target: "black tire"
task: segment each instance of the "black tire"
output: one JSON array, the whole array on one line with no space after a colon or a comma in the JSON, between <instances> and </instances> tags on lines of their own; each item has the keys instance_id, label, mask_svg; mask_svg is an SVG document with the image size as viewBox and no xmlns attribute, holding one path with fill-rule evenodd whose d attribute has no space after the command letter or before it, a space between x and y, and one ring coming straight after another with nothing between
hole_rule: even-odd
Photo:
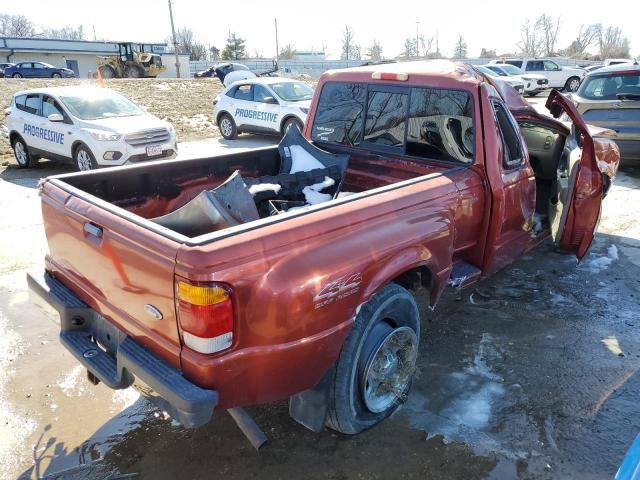
<instances>
[{"instance_id":1,"label":"black tire","mask_svg":"<svg viewBox=\"0 0 640 480\"><path fill-rule=\"evenodd\" d=\"M573 76L575 77L570 77L567 81L565 85L564 90L568 92L576 92L578 89L580 85L580 79L581 78Z\"/></svg>"},{"instance_id":2,"label":"black tire","mask_svg":"<svg viewBox=\"0 0 640 480\"><path fill-rule=\"evenodd\" d=\"M16 74L15 72L12 76L12 78L22 78L22 75L21 74L16 72Z\"/></svg>"},{"instance_id":3,"label":"black tire","mask_svg":"<svg viewBox=\"0 0 640 480\"><path fill-rule=\"evenodd\" d=\"M24 141L21 137L17 136L13 141L12 146L14 153L15 158L19 168L24 169L31 167L35 162L35 160L29 151L28 147Z\"/></svg>"},{"instance_id":4,"label":"black tire","mask_svg":"<svg viewBox=\"0 0 640 480\"><path fill-rule=\"evenodd\" d=\"M142 69L138 68L140 67L133 66L129 68L128 68L125 76L128 78L142 78L143 74Z\"/></svg>"},{"instance_id":5,"label":"black tire","mask_svg":"<svg viewBox=\"0 0 640 480\"><path fill-rule=\"evenodd\" d=\"M57 79L61 78L61 74L56 72L52 74L52 78Z\"/></svg>"},{"instance_id":6,"label":"black tire","mask_svg":"<svg viewBox=\"0 0 640 480\"><path fill-rule=\"evenodd\" d=\"M94 156L89 148L85 144L81 144L75 149L73 157L76 168L80 171L87 171L97 169L98 165L96 161Z\"/></svg>"},{"instance_id":7,"label":"black tire","mask_svg":"<svg viewBox=\"0 0 640 480\"><path fill-rule=\"evenodd\" d=\"M282 132L283 136L288 130L293 125L297 126L301 133L304 127L302 122L298 119L293 117L286 120L283 125L281 134Z\"/></svg>"},{"instance_id":8,"label":"black tire","mask_svg":"<svg viewBox=\"0 0 640 480\"><path fill-rule=\"evenodd\" d=\"M237 134L237 127L232 117L229 114L225 113L218 118L218 127L222 135L225 139L230 140L236 138Z\"/></svg>"},{"instance_id":9,"label":"black tire","mask_svg":"<svg viewBox=\"0 0 640 480\"><path fill-rule=\"evenodd\" d=\"M530 93L526 93L526 96L530 97L534 97L538 95L538 93L541 93L539 92L528 92Z\"/></svg>"},{"instance_id":10,"label":"black tire","mask_svg":"<svg viewBox=\"0 0 640 480\"><path fill-rule=\"evenodd\" d=\"M116 75L114 69L108 66L101 66L100 68L99 66L100 76L104 79L110 79L115 77Z\"/></svg>"},{"instance_id":11,"label":"black tire","mask_svg":"<svg viewBox=\"0 0 640 480\"><path fill-rule=\"evenodd\" d=\"M414 371L419 344L420 332L420 319L417 305L412 295L403 287L392 283L383 288L364 304L357 315L352 329L343 346L335 365L335 376L329 390L327 426L335 431L346 434L355 434L372 427L376 425L393 413L406 398ZM382 410L374 411L367 406L365 397L366 367L370 362L385 336L400 331L416 336L410 352L413 357L408 378L402 392L395 392L392 396L392 403Z\"/></svg>"}]
</instances>

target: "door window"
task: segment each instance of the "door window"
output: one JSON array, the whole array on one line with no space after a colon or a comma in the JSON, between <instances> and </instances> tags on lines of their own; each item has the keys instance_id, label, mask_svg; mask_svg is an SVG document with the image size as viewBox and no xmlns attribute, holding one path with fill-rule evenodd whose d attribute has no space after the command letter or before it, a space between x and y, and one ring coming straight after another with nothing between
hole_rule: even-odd
<instances>
[{"instance_id":1,"label":"door window","mask_svg":"<svg viewBox=\"0 0 640 480\"><path fill-rule=\"evenodd\" d=\"M529 61L526 66L526 70L529 71L540 71L544 70L542 61Z\"/></svg>"},{"instance_id":2,"label":"door window","mask_svg":"<svg viewBox=\"0 0 640 480\"><path fill-rule=\"evenodd\" d=\"M469 163L473 162L475 139L472 114L473 110L473 104L470 95L466 92L456 90L421 88L412 88L406 144L406 151L408 155L433 159Z\"/></svg>"},{"instance_id":3,"label":"door window","mask_svg":"<svg viewBox=\"0 0 640 480\"><path fill-rule=\"evenodd\" d=\"M18 110L25 111L25 107L26 95L21 95L15 98L15 104Z\"/></svg>"},{"instance_id":4,"label":"door window","mask_svg":"<svg viewBox=\"0 0 640 480\"><path fill-rule=\"evenodd\" d=\"M266 103L265 100L267 98L271 98L273 99L274 97L264 86L260 85L254 85L253 88L253 99L255 102L259 102Z\"/></svg>"},{"instance_id":5,"label":"door window","mask_svg":"<svg viewBox=\"0 0 640 480\"><path fill-rule=\"evenodd\" d=\"M364 142L385 147L403 147L405 134L407 115L408 93L397 93L385 91L369 91L364 136Z\"/></svg>"},{"instance_id":6,"label":"door window","mask_svg":"<svg viewBox=\"0 0 640 480\"><path fill-rule=\"evenodd\" d=\"M547 71L556 71L560 70L560 68L555 62L549 61L544 61L544 70Z\"/></svg>"},{"instance_id":7,"label":"door window","mask_svg":"<svg viewBox=\"0 0 640 480\"><path fill-rule=\"evenodd\" d=\"M366 98L366 85L358 83L331 82L324 85L319 100L312 130L312 140L317 141L349 145L358 145L361 141Z\"/></svg>"},{"instance_id":8,"label":"door window","mask_svg":"<svg viewBox=\"0 0 640 480\"><path fill-rule=\"evenodd\" d=\"M20 69L27 69L32 68L32 64L30 63L22 63L18 65L19 70Z\"/></svg>"},{"instance_id":9,"label":"door window","mask_svg":"<svg viewBox=\"0 0 640 480\"><path fill-rule=\"evenodd\" d=\"M41 63L33 63L33 67L31 68L38 69L43 69L46 67Z\"/></svg>"},{"instance_id":10,"label":"door window","mask_svg":"<svg viewBox=\"0 0 640 480\"><path fill-rule=\"evenodd\" d=\"M39 115L41 108L41 98L39 94L32 94L27 96L25 104L25 111L30 114Z\"/></svg>"},{"instance_id":11,"label":"door window","mask_svg":"<svg viewBox=\"0 0 640 480\"><path fill-rule=\"evenodd\" d=\"M522 67L522 61L514 60L516 61L507 61L506 63L517 67L520 68Z\"/></svg>"},{"instance_id":12,"label":"door window","mask_svg":"<svg viewBox=\"0 0 640 480\"><path fill-rule=\"evenodd\" d=\"M66 122L67 117L62 109L58 103L55 99L49 96L44 96L42 106L42 117L48 118L52 114L57 114L62 115Z\"/></svg>"},{"instance_id":13,"label":"door window","mask_svg":"<svg viewBox=\"0 0 640 480\"><path fill-rule=\"evenodd\" d=\"M237 87L237 88L234 95L236 99L246 101L251 101L252 99L251 85L241 85Z\"/></svg>"},{"instance_id":14,"label":"door window","mask_svg":"<svg viewBox=\"0 0 640 480\"><path fill-rule=\"evenodd\" d=\"M493 106L496 119L499 128L503 149L502 161L504 169L514 169L520 167L523 163L523 155L520 138L515 122L512 117L503 104L497 101L493 101Z\"/></svg>"}]
</instances>

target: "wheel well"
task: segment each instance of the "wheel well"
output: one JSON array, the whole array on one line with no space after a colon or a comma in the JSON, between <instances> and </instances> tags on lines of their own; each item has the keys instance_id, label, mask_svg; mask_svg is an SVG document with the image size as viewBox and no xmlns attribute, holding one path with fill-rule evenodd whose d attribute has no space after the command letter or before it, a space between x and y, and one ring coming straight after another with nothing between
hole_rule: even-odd
<instances>
[{"instance_id":1,"label":"wheel well","mask_svg":"<svg viewBox=\"0 0 640 480\"><path fill-rule=\"evenodd\" d=\"M72 145L71 148L72 158L76 156L75 155L76 151L79 146L84 145L86 146L86 144L80 140L76 140ZM87 148L89 148L88 145Z\"/></svg>"},{"instance_id":2,"label":"wheel well","mask_svg":"<svg viewBox=\"0 0 640 480\"><path fill-rule=\"evenodd\" d=\"M396 283L414 293L421 288L427 289L427 290L431 288L432 274L428 267L424 266L419 266L405 272L395 277L391 282Z\"/></svg>"},{"instance_id":3,"label":"wheel well","mask_svg":"<svg viewBox=\"0 0 640 480\"><path fill-rule=\"evenodd\" d=\"M285 133L284 131L284 127L287 121L291 119L295 119L299 121L304 125L304 122L303 122L296 116L292 114L289 114L282 119L280 127L280 131L283 135Z\"/></svg>"},{"instance_id":4,"label":"wheel well","mask_svg":"<svg viewBox=\"0 0 640 480\"><path fill-rule=\"evenodd\" d=\"M20 134L18 132L14 131L11 131L9 137L10 145L13 146L13 143L16 138L22 138Z\"/></svg>"},{"instance_id":5,"label":"wheel well","mask_svg":"<svg viewBox=\"0 0 640 480\"><path fill-rule=\"evenodd\" d=\"M229 112L225 111L219 111L217 115L215 121L216 119L216 124L218 124L220 120L221 117L226 114L231 116L231 114Z\"/></svg>"}]
</instances>

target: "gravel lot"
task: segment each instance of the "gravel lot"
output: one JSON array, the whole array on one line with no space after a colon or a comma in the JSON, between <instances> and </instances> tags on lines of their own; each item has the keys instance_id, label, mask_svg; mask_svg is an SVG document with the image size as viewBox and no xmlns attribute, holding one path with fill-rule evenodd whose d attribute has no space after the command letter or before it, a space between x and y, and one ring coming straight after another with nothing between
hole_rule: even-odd
<instances>
[{"instance_id":1,"label":"gravel lot","mask_svg":"<svg viewBox=\"0 0 640 480\"><path fill-rule=\"evenodd\" d=\"M210 138L220 137L217 127L213 127L211 113L213 99L222 89L222 85L218 79L185 80L169 79L114 79L105 81L105 85L123 94L153 114L172 123L176 129L179 141L183 142ZM5 79L0 79L0 112L9 106L12 97L16 92L26 89L70 85L96 85L98 81L75 79L50 79L46 80L32 79ZM7 139L3 135L0 139L0 163L15 163L12 150Z\"/></svg>"}]
</instances>

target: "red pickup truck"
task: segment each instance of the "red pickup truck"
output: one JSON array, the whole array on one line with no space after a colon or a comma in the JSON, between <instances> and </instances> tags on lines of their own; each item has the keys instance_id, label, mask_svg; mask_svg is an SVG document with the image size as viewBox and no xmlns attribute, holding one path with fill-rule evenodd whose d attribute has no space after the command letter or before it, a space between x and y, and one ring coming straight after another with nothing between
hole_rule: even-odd
<instances>
[{"instance_id":1,"label":"red pickup truck","mask_svg":"<svg viewBox=\"0 0 640 480\"><path fill-rule=\"evenodd\" d=\"M43 218L49 249L43 274L29 276L30 286L61 313L61 341L88 370L90 379L116 389L137 385L185 425L193 428L210 420L215 409L228 409L289 398L291 416L315 431L325 426L350 435L371 427L392 413L406 398L418 353L421 316L413 294L426 294L433 307L448 284L460 289L503 268L550 236L564 250L582 259L594 237L603 199L617 169L620 154L612 141L594 138L570 101L554 90L545 105L559 121L536 112L512 88L479 75L472 67L443 60L372 66L328 72L319 80L301 142L348 161L342 170L316 164L294 145L285 150L308 168L283 172L282 148L271 147L201 159L169 161L49 177L40 184ZM221 214L248 191L255 201ZM292 180L294 194L282 196Z\"/></svg>"}]
</instances>

